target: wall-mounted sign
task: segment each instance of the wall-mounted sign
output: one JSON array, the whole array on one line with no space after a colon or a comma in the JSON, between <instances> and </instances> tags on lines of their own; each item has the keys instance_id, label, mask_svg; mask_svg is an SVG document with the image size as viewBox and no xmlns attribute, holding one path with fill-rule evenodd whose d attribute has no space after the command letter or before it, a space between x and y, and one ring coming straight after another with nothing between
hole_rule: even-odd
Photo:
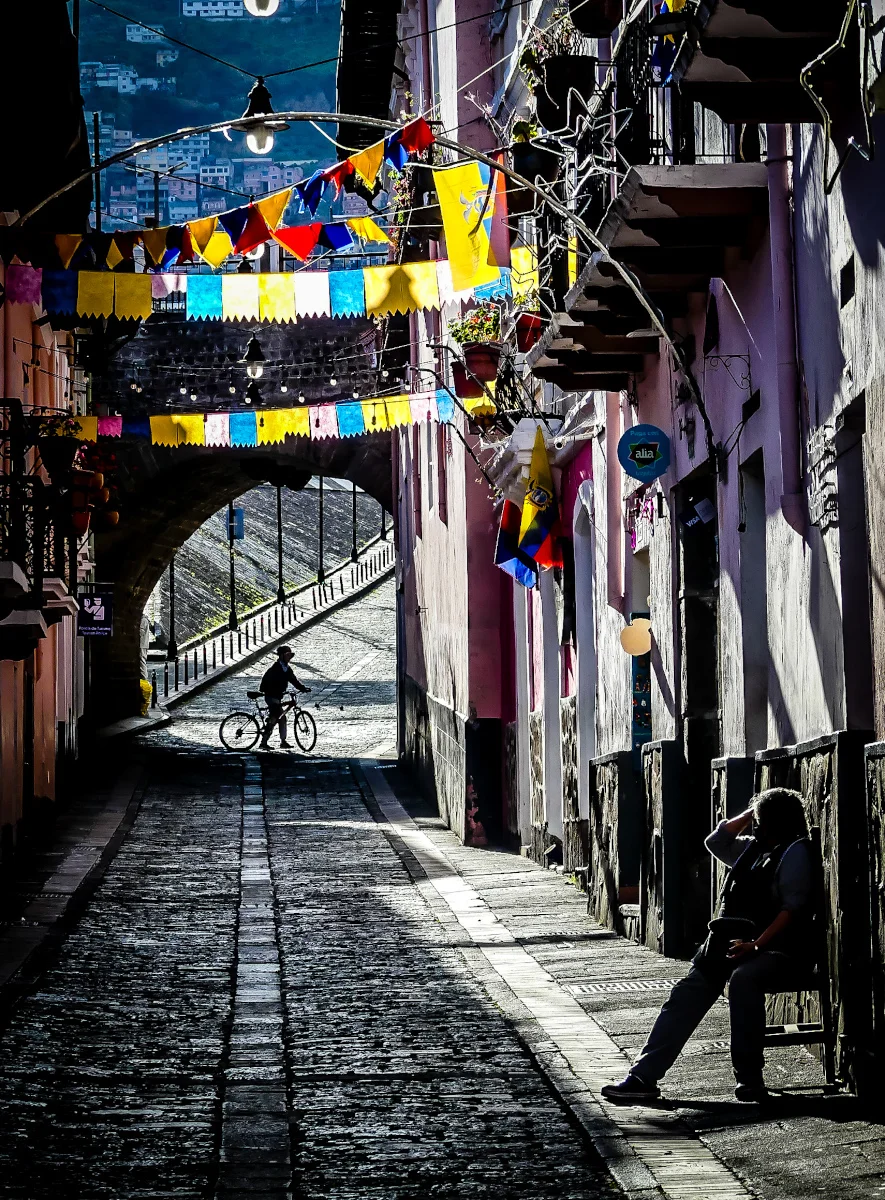
<instances>
[{"instance_id":1,"label":"wall-mounted sign","mask_svg":"<svg viewBox=\"0 0 885 1200\"><path fill-rule=\"evenodd\" d=\"M245 536L244 515L244 509L239 507L232 508L232 520L229 520L228 529L228 536L230 540L244 540Z\"/></svg>"},{"instance_id":2,"label":"wall-mounted sign","mask_svg":"<svg viewBox=\"0 0 885 1200\"><path fill-rule=\"evenodd\" d=\"M107 637L113 635L113 596L111 592L101 592L79 597L78 630L78 635L92 637L96 636Z\"/></svg>"},{"instance_id":3,"label":"wall-mounted sign","mask_svg":"<svg viewBox=\"0 0 885 1200\"><path fill-rule=\"evenodd\" d=\"M626 474L640 481L647 482L657 478L666 472L670 465L670 440L663 431L653 425L641 424L628 429L623 435L618 444L618 459Z\"/></svg>"}]
</instances>

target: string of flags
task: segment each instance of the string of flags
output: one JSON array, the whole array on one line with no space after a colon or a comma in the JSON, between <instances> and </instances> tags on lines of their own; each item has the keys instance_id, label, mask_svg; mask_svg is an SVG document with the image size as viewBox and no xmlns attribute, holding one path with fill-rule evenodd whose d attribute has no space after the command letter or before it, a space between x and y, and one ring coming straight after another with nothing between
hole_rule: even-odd
<instances>
[{"instance_id":1,"label":"string of flags","mask_svg":"<svg viewBox=\"0 0 885 1200\"><path fill-rule=\"evenodd\" d=\"M539 426L536 431L525 494L522 509L510 500L504 500L495 554L495 563L524 587L531 588L537 584L539 570L563 566L560 538L561 531L558 502L543 434Z\"/></svg>"},{"instance_id":2,"label":"string of flags","mask_svg":"<svg viewBox=\"0 0 885 1200\"><path fill-rule=\"evenodd\" d=\"M451 395L443 389L399 395L278 409L261 409L246 411L198 413L175 413L132 418L119 415L79 417L71 435L87 442L94 442L101 438L137 437L148 438L154 445L175 446L249 447L282 443L288 435L319 440L378 433L426 421L450 423L454 420L455 408ZM471 413L492 403L487 396L479 400L465 401L463 406Z\"/></svg>"},{"instance_id":3,"label":"string of flags","mask_svg":"<svg viewBox=\"0 0 885 1200\"><path fill-rule=\"evenodd\" d=\"M423 310L437 310L447 302L500 299L511 294L518 297L538 289L537 262L531 247L515 247L511 252L511 265L482 273L487 282L472 287L456 289L449 259L351 269L248 274L203 274L176 272L149 274L44 269L16 263L7 268L6 297L9 302L41 305L49 314L148 319L155 303L174 294L184 295L188 320L243 320L289 322L311 317L379 316Z\"/></svg>"},{"instance_id":4,"label":"string of flags","mask_svg":"<svg viewBox=\"0 0 885 1200\"><path fill-rule=\"evenodd\" d=\"M411 155L423 153L435 140L428 123L421 116L381 141L327 168L319 169L301 183L216 215L195 219L182 224L132 231L44 234L13 226L0 230L0 254L7 263L17 259L39 266L68 268L82 266L115 268L133 258L135 245L142 244L148 267L158 270L202 260L217 269L231 254L248 254L272 238L302 262L318 247L329 250L343 250L354 244L355 237L365 242L388 243L387 233L369 216L342 221L281 227L282 218L294 196L300 203L300 210L314 217L326 193L333 190L336 199L349 180L357 178L372 189L384 162L401 172Z\"/></svg>"}]
</instances>

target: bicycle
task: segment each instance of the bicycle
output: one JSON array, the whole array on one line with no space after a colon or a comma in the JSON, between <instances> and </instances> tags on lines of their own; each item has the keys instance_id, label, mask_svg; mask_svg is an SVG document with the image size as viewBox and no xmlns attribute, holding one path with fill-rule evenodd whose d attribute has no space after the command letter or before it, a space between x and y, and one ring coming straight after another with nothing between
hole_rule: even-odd
<instances>
[{"instance_id":1,"label":"bicycle","mask_svg":"<svg viewBox=\"0 0 885 1200\"><path fill-rule=\"evenodd\" d=\"M223 745L230 751L248 751L254 747L266 728L268 711L261 691L247 691L246 696L255 703L255 712L235 711L224 718L219 728L219 736ZM295 740L302 752L309 753L316 744L317 732L315 721L311 714L299 706L296 693L288 692L290 699L283 704L283 716L292 713Z\"/></svg>"}]
</instances>

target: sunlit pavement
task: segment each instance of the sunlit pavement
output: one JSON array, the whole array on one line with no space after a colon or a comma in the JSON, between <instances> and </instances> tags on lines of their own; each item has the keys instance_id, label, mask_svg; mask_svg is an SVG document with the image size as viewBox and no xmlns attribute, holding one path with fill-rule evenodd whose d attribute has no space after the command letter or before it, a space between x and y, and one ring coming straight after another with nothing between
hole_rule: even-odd
<instances>
[{"instance_id":1,"label":"sunlit pavement","mask_svg":"<svg viewBox=\"0 0 885 1200\"><path fill-rule=\"evenodd\" d=\"M883 1132L847 1097L823 1098L818 1066L804 1050L781 1050L769 1057L769 1082L794 1089L767 1110L736 1104L731 1094L726 1007L716 1005L666 1083L669 1104L643 1109L598 1104L598 1089L637 1050L670 984L687 966L616 938L587 919L584 897L566 880L515 855L460 846L391 761L394 735L393 585L389 583L294 640L296 671L310 686L320 734L315 753L227 754L217 739L217 725L261 675L263 663L247 668L181 707L172 726L139 739L145 785L137 818L56 961L13 1013L0 1048L0 1195L27 1200L237 1197L390 1200L556 1197L571 1200L622 1194L615 1178L633 1200L667 1197L866 1197L882 1193Z\"/></svg>"}]
</instances>

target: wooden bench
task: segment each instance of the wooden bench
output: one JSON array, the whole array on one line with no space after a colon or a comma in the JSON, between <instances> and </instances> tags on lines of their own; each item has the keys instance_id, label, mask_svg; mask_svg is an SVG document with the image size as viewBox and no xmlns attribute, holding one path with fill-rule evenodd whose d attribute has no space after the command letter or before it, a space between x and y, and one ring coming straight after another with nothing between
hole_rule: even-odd
<instances>
[{"instance_id":1,"label":"wooden bench","mask_svg":"<svg viewBox=\"0 0 885 1200\"><path fill-rule=\"evenodd\" d=\"M820 1021L766 1026L764 1043L765 1047L798 1045L820 1045L822 1049L822 1063L827 1086L836 1085L836 1039L833 1021L828 965L827 911L822 869L820 828L814 825L809 832L815 873L815 906L812 920L815 955L815 966L808 978L797 986L778 990L782 993L817 992L820 1017Z\"/></svg>"}]
</instances>

